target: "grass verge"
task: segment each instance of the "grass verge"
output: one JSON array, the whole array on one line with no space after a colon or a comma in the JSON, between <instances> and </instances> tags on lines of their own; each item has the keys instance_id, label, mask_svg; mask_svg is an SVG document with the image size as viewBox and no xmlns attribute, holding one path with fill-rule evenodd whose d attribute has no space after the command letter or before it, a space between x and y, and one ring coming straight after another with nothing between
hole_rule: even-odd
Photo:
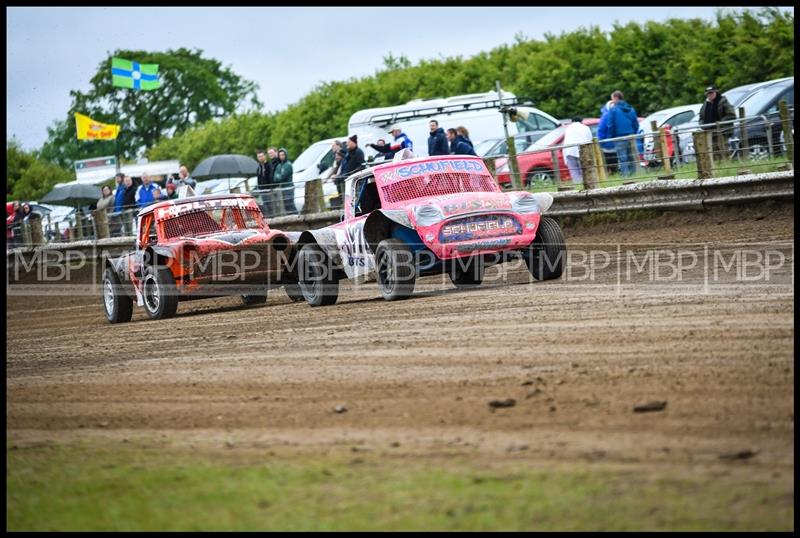
<instances>
[{"instance_id":1,"label":"grass verge","mask_svg":"<svg viewBox=\"0 0 800 538\"><path fill-rule=\"evenodd\" d=\"M502 469L479 468L465 460L436 461L417 458L382 458L375 454L303 457L261 454L244 456L233 450L214 455L109 442L107 446L79 444L18 447L7 443L7 530L485 530L791 530L793 526L793 495L764 484L721 485L712 480L684 479L639 472L590 467L561 469L536 468L520 461L507 463Z\"/></svg>"}]
</instances>

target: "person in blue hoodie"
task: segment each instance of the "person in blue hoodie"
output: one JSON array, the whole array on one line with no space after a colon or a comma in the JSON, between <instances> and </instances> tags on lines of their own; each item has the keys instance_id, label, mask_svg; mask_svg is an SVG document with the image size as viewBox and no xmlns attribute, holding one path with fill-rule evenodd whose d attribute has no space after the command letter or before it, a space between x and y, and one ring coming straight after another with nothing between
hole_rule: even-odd
<instances>
[{"instance_id":1,"label":"person in blue hoodie","mask_svg":"<svg viewBox=\"0 0 800 538\"><path fill-rule=\"evenodd\" d=\"M637 133L639 129L638 117L634 108L624 100L622 92L618 90L612 94L612 99L615 103L607 113L607 138L614 138L632 135ZM639 159L639 155L632 155L629 140L619 140L614 142L621 173L624 177L635 174Z\"/></svg>"},{"instance_id":2,"label":"person in blue hoodie","mask_svg":"<svg viewBox=\"0 0 800 538\"><path fill-rule=\"evenodd\" d=\"M603 153L604 160L607 166L609 174L617 173L618 167L618 162L614 142L604 140L611 137L608 134L608 112L615 104L613 100L610 100L600 108L600 120L597 131L597 137L600 143L601 149Z\"/></svg>"}]
</instances>

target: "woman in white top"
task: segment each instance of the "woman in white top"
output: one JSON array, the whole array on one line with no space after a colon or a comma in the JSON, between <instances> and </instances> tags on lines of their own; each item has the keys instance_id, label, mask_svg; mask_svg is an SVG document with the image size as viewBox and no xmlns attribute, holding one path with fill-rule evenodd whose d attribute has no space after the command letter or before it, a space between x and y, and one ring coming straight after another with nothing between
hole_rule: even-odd
<instances>
[{"instance_id":1,"label":"woman in white top","mask_svg":"<svg viewBox=\"0 0 800 538\"><path fill-rule=\"evenodd\" d=\"M582 123L582 118L572 118L572 122L565 127L565 133L563 143L564 146L563 153L573 183L582 183L582 174L579 157L579 145L592 142L592 133L590 128Z\"/></svg>"}]
</instances>

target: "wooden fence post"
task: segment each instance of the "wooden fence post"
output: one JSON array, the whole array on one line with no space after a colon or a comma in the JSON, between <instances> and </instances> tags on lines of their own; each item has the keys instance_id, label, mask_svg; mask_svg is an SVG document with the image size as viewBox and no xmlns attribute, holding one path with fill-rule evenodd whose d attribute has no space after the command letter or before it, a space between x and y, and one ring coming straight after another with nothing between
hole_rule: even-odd
<instances>
[{"instance_id":1,"label":"wooden fence post","mask_svg":"<svg viewBox=\"0 0 800 538\"><path fill-rule=\"evenodd\" d=\"M788 110L788 106L786 100L781 100L779 103L780 114L784 137L784 144L788 159L793 164L793 136L792 127Z\"/></svg>"},{"instance_id":2,"label":"wooden fence post","mask_svg":"<svg viewBox=\"0 0 800 538\"><path fill-rule=\"evenodd\" d=\"M514 190L523 190L524 182L520 175L516 149L515 143L513 137L508 136L506 140L508 149L508 160L512 183Z\"/></svg>"},{"instance_id":3,"label":"wooden fence post","mask_svg":"<svg viewBox=\"0 0 800 538\"><path fill-rule=\"evenodd\" d=\"M22 232L23 244L24 246L28 246L32 245L30 223L29 219L28 221L22 221L20 224L21 234Z\"/></svg>"},{"instance_id":4,"label":"wooden fence post","mask_svg":"<svg viewBox=\"0 0 800 538\"><path fill-rule=\"evenodd\" d=\"M749 147L749 143L746 126L745 125L745 111L744 107L738 107L738 113L740 121L740 141L739 145L740 147L739 160L742 161L750 157Z\"/></svg>"},{"instance_id":5,"label":"wooden fence post","mask_svg":"<svg viewBox=\"0 0 800 538\"><path fill-rule=\"evenodd\" d=\"M601 148L597 137L596 136L592 138L592 147L594 159L596 166L598 181L603 182L607 180L606 165L604 158L603 152Z\"/></svg>"},{"instance_id":6,"label":"wooden fence post","mask_svg":"<svg viewBox=\"0 0 800 538\"><path fill-rule=\"evenodd\" d=\"M661 144L661 140L658 135L659 131L656 120L651 120L650 125L652 134L654 151L659 162L663 165L663 161L664 149Z\"/></svg>"},{"instance_id":7,"label":"wooden fence post","mask_svg":"<svg viewBox=\"0 0 800 538\"><path fill-rule=\"evenodd\" d=\"M74 240L83 240L83 224L81 214L80 212L76 212L75 217L75 223L76 221L75 229Z\"/></svg>"},{"instance_id":8,"label":"wooden fence post","mask_svg":"<svg viewBox=\"0 0 800 538\"><path fill-rule=\"evenodd\" d=\"M597 173L597 168L594 159L594 152L591 144L583 144L579 146L579 158L582 170L584 189L588 190L598 188Z\"/></svg>"},{"instance_id":9,"label":"wooden fence post","mask_svg":"<svg viewBox=\"0 0 800 538\"><path fill-rule=\"evenodd\" d=\"M31 245L42 245L45 243L44 238L42 226L42 220L38 218L34 219L29 219L30 233Z\"/></svg>"},{"instance_id":10,"label":"wooden fence post","mask_svg":"<svg viewBox=\"0 0 800 538\"><path fill-rule=\"evenodd\" d=\"M322 180L318 178L306 182L305 185L305 195L304 193L305 200L302 213L305 214L319 212L323 201L322 192Z\"/></svg>"},{"instance_id":11,"label":"wooden fence post","mask_svg":"<svg viewBox=\"0 0 800 538\"><path fill-rule=\"evenodd\" d=\"M712 134L710 131L698 131L693 133L694 144L697 167L698 179L708 179L714 177L714 162L711 150L712 144L710 139Z\"/></svg>"},{"instance_id":12,"label":"wooden fence post","mask_svg":"<svg viewBox=\"0 0 800 538\"><path fill-rule=\"evenodd\" d=\"M95 229L96 239L103 239L109 237L109 226L107 213L107 209L100 209L95 211L94 219L95 225Z\"/></svg>"}]
</instances>

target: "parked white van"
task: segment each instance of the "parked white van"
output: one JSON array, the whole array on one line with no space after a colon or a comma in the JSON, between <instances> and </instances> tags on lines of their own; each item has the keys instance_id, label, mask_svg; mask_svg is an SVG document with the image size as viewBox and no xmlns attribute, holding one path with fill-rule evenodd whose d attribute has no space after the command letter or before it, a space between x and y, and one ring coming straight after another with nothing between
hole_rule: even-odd
<instances>
[{"instance_id":1,"label":"parked white van","mask_svg":"<svg viewBox=\"0 0 800 538\"><path fill-rule=\"evenodd\" d=\"M513 106L516 112L507 125L510 137L525 131L548 131L557 127L560 123L556 118L526 103L524 99L517 99L513 93L502 92L502 103L498 98L497 91L484 93L470 94L445 98L415 99L403 105L361 110L352 115L348 124L348 135L357 134L360 146L368 157L377 153L366 145L382 139L388 142L394 139L387 131L392 125L398 125L413 142L414 156L428 156L429 120L436 119L444 130L464 125L468 130L474 146L486 139L505 137L502 114L498 111L502 105Z\"/></svg>"},{"instance_id":2,"label":"parked white van","mask_svg":"<svg viewBox=\"0 0 800 538\"><path fill-rule=\"evenodd\" d=\"M319 166L322 160L327 157L332 153L332 143L337 140L345 143L347 136L340 136L342 137L331 138L319 141L314 143L303 151L292 163L294 172L293 175L293 180L295 188L295 205L300 212L303 208L305 199L305 182L319 178L324 170L319 170ZM333 196L338 195L338 192L332 182L328 181L323 183L323 191L325 199L328 200Z\"/></svg>"}]
</instances>

